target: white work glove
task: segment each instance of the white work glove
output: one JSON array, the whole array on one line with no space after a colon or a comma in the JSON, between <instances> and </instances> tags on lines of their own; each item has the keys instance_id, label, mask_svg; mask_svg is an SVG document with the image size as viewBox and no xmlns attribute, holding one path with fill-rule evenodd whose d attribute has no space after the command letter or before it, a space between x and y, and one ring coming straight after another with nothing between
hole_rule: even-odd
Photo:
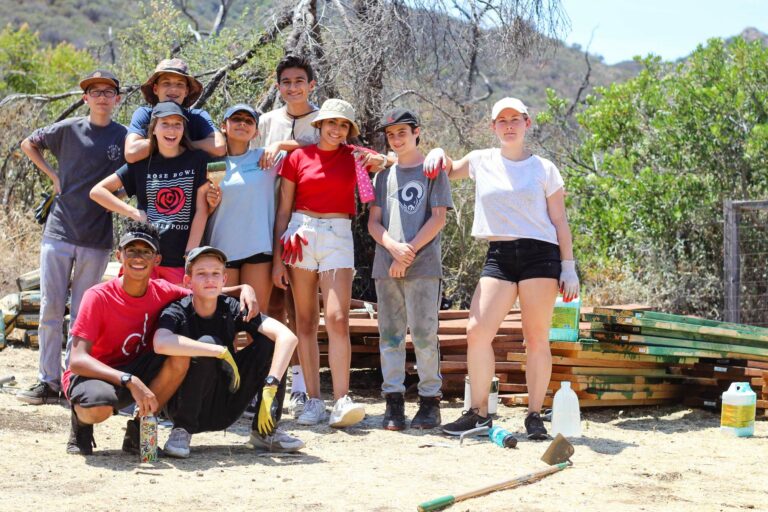
<instances>
[{"instance_id":1,"label":"white work glove","mask_svg":"<svg viewBox=\"0 0 768 512\"><path fill-rule=\"evenodd\" d=\"M575 260L561 260L561 272L559 280L559 284L560 292L562 293L564 302L569 302L579 296L579 280L576 271L576 264Z\"/></svg>"},{"instance_id":2,"label":"white work glove","mask_svg":"<svg viewBox=\"0 0 768 512\"><path fill-rule=\"evenodd\" d=\"M424 161L423 168L425 176L431 179L435 179L440 172L444 171L447 159L444 150L441 148L435 148L428 153Z\"/></svg>"},{"instance_id":3,"label":"white work glove","mask_svg":"<svg viewBox=\"0 0 768 512\"><path fill-rule=\"evenodd\" d=\"M302 244L307 246L308 242L304 234L304 226L301 224L290 224L279 240L283 248L282 261L287 264L294 264L298 261L302 261L303 257L303 253Z\"/></svg>"}]
</instances>

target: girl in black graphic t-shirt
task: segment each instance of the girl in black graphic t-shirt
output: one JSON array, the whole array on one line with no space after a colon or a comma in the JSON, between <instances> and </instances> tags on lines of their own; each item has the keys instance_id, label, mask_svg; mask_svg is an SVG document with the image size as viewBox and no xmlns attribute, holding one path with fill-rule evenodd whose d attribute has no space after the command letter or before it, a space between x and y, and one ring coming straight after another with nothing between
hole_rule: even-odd
<instances>
[{"instance_id":1,"label":"girl in black graphic t-shirt","mask_svg":"<svg viewBox=\"0 0 768 512\"><path fill-rule=\"evenodd\" d=\"M184 275L184 254L200 244L209 212L207 198L209 183L206 178L206 167L209 156L204 151L189 149L187 134L187 119L180 107L173 102L161 102L154 106L148 131L150 138L150 156L146 159L130 164L103 180L92 189L90 197L107 209L140 221L148 221L159 229L162 260L153 277L165 279L179 285ZM113 193L123 187L129 197L137 196L137 204L135 208L117 198ZM211 202L217 202L212 196Z\"/></svg>"}]
</instances>

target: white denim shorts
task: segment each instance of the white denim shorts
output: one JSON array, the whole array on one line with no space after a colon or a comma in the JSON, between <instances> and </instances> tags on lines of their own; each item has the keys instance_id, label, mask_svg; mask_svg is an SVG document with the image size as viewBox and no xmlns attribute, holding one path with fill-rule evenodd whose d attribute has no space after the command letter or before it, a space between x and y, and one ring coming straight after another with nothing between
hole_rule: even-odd
<instances>
[{"instance_id":1,"label":"white denim shorts","mask_svg":"<svg viewBox=\"0 0 768 512\"><path fill-rule=\"evenodd\" d=\"M308 270L322 272L346 268L354 269L354 246L350 219L338 218L323 219L311 217L301 213L293 212L288 228L290 230L301 228L302 235L307 241L307 245L302 245L303 256L301 261L297 261L289 266Z\"/></svg>"}]
</instances>

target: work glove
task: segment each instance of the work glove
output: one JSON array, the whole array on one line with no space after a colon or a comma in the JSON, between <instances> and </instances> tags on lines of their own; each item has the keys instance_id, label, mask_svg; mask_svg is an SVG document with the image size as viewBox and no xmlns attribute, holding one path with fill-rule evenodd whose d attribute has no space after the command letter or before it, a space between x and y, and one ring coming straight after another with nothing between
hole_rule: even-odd
<instances>
[{"instance_id":1,"label":"work glove","mask_svg":"<svg viewBox=\"0 0 768 512\"><path fill-rule=\"evenodd\" d=\"M233 357L228 348L226 348L218 357L220 360L220 364L221 368L228 377L230 381L229 390L230 393L236 393L240 386L240 377L238 369Z\"/></svg>"},{"instance_id":2,"label":"work glove","mask_svg":"<svg viewBox=\"0 0 768 512\"><path fill-rule=\"evenodd\" d=\"M263 436L271 435L274 431L277 423L278 401L275 399L278 387L274 385L265 385L262 390L261 398L261 402L258 415L258 432Z\"/></svg>"},{"instance_id":3,"label":"work glove","mask_svg":"<svg viewBox=\"0 0 768 512\"><path fill-rule=\"evenodd\" d=\"M50 211L51 206L56 196L56 193L45 193L42 195L43 199L39 205L35 209L35 218L38 223L42 225L45 224Z\"/></svg>"},{"instance_id":4,"label":"work glove","mask_svg":"<svg viewBox=\"0 0 768 512\"><path fill-rule=\"evenodd\" d=\"M435 148L428 153L424 161L423 168L424 174L427 178L432 179L436 178L438 174L444 170L445 168L447 158L443 149L441 148Z\"/></svg>"},{"instance_id":5,"label":"work glove","mask_svg":"<svg viewBox=\"0 0 768 512\"><path fill-rule=\"evenodd\" d=\"M559 284L560 292L562 293L564 302L569 302L579 296L579 281L575 267L576 263L575 260L563 260L561 263L561 272L559 280Z\"/></svg>"},{"instance_id":6,"label":"work glove","mask_svg":"<svg viewBox=\"0 0 768 512\"><path fill-rule=\"evenodd\" d=\"M303 257L303 252L302 245L308 245L308 242L304 235L304 226L300 225L293 225L289 224L289 226L280 238L280 242L283 248L282 260L287 264L294 264L298 261L302 261Z\"/></svg>"}]
</instances>

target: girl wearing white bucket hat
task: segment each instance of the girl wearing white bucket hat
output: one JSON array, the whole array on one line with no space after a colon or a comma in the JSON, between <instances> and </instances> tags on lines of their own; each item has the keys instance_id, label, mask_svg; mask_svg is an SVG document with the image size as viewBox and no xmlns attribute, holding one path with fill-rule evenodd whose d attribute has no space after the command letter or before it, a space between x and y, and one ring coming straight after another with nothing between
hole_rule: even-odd
<instances>
[{"instance_id":1,"label":"girl wearing white bucket hat","mask_svg":"<svg viewBox=\"0 0 768 512\"><path fill-rule=\"evenodd\" d=\"M476 182L475 207L472 236L490 241L485 264L471 303L467 334L467 357L472 398L470 408L457 420L442 427L444 434L455 435L480 426L491 426L492 421L488 412L488 393L494 373L494 356L492 341L501 323L518 298L522 314L527 358L526 380L529 397L525 426L529 439L546 439L547 433L539 414L551 376L552 362L548 335L558 288L567 302L578 296L579 286L573 254L571 232L566 218L564 182L556 166L548 160L530 153L525 147L525 135L531 124L527 107L518 98L503 98L492 107L491 127L501 147L474 151L454 162L439 148L432 150L425 159L424 170L428 176L445 170L452 180L470 177Z\"/></svg>"},{"instance_id":2,"label":"girl wearing white bucket hat","mask_svg":"<svg viewBox=\"0 0 768 512\"><path fill-rule=\"evenodd\" d=\"M326 328L329 338L329 365L331 370L335 403L328 423L333 427L346 427L357 423L365 417L364 406L353 402L348 395L351 352L349 333L349 314L354 266L354 250L350 219L356 212L354 192L356 180L356 163L379 170L386 164L386 157L366 149L347 144L347 140L360 134L353 107L343 100L331 99L324 102L312 124L320 131L319 143L293 150L285 160L280 172L281 179L279 205L276 217L273 268L273 283L284 290L289 282L295 304L299 354L309 397L297 423L308 425L318 424L325 419L325 405L320 396L319 357L317 330L319 320L318 285L323 295Z\"/></svg>"}]
</instances>

